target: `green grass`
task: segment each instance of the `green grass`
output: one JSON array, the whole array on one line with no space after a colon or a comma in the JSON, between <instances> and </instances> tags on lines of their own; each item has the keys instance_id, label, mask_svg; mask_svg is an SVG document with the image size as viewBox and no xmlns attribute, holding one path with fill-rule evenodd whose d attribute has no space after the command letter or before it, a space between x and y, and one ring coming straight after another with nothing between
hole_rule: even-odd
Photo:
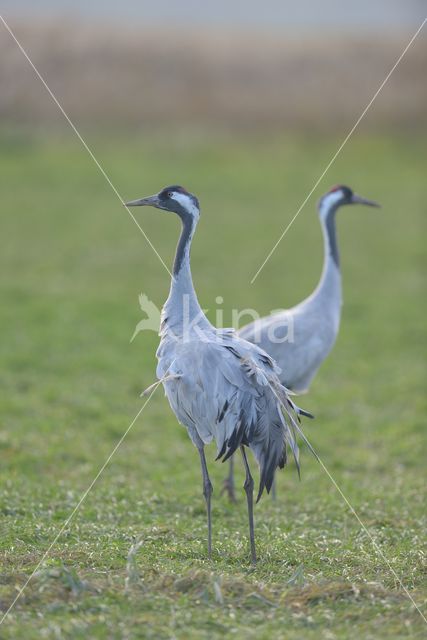
<instances>
[{"instance_id":1,"label":"green grass","mask_svg":"<svg viewBox=\"0 0 427 640\"><path fill-rule=\"evenodd\" d=\"M214 487L214 558L206 560L204 507L197 454L159 389L1 627L0 638L301 638L419 638L424 634L424 622L316 460L302 446L302 481L291 466L279 475L276 505L266 495L255 510L259 564L253 569L249 563L244 492L234 508L219 494L226 467L213 462L214 448L207 451ZM7 608L142 405L139 392L154 381L157 337L153 332L140 333L132 344L128 342L141 315L137 297L143 291L160 306L168 293L169 276L78 142L71 138L0 135L1 215L1 423L0 427L1 531L0 606ZM302 405L315 413L317 421L304 423L306 433L392 567L421 608L425 605L426 593L423 569L424 474L426 299L424 282L426 221L425 139L358 137L348 144L316 195L335 182L345 182L365 196L381 201L383 210L344 209L339 217L345 300L340 338ZM253 286L249 281L337 147L339 141L281 136L274 140L166 136L158 139L140 134L133 139L88 137L99 159L125 199L146 195L169 183L181 182L200 196L203 210L193 250L193 274L201 302L214 320L215 297L223 296L224 325L229 326L231 308L255 307L261 314L296 303L314 287L321 267L322 245L313 200L308 204ZM173 217L152 210L135 210L135 215L168 265L171 261L179 229ZM239 467L237 481L240 487L244 479Z\"/></svg>"}]
</instances>

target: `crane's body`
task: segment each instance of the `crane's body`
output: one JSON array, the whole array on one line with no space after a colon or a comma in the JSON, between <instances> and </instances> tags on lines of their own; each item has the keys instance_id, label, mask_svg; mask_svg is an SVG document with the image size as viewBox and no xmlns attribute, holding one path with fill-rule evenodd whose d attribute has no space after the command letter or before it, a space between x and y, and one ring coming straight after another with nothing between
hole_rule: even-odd
<instances>
[{"instance_id":1,"label":"crane's body","mask_svg":"<svg viewBox=\"0 0 427 640\"><path fill-rule=\"evenodd\" d=\"M241 337L258 345L273 357L281 369L280 379L287 388L297 393L303 393L307 391L320 366L330 352L336 340L339 331L342 301L342 288L335 220L335 214L342 201L342 193L338 190L326 194L319 204L319 212L324 244L324 259L321 277L317 287L310 296L293 308L257 320L243 327L238 333Z\"/></svg>"},{"instance_id":2,"label":"crane's body","mask_svg":"<svg viewBox=\"0 0 427 640\"><path fill-rule=\"evenodd\" d=\"M259 500L265 487L270 492L276 469L285 466L289 445L298 466L298 450L295 435L299 430L297 422L299 415L310 415L297 408L288 396L277 375L278 369L271 357L258 347L237 336L234 331L216 329L208 320L199 305L192 281L190 265L190 246L199 217L199 205L196 197L177 186L164 188L158 195L127 203L136 206L151 206L176 213L181 218L182 230L175 257L170 293L162 313L160 334L161 338L157 354L158 361L157 376L163 383L166 395L177 418L187 429L192 441L199 451L203 477L203 490L207 505L208 523L208 550L211 554L211 498L212 488L205 459L204 446L214 440L217 447L217 459L227 460L240 447L246 472L245 490L247 495L252 561L256 561L253 521L253 482L245 452L245 446L251 449L260 467Z\"/></svg>"},{"instance_id":3,"label":"crane's body","mask_svg":"<svg viewBox=\"0 0 427 640\"><path fill-rule=\"evenodd\" d=\"M339 254L336 230L336 212L340 206L352 204L361 204L377 207L377 203L363 198L355 194L347 187L341 185L333 188L320 199L318 209L324 244L324 254L323 267L319 283L311 295L294 307L257 320L245 326L238 332L239 336L259 346L271 356L280 368L279 378L282 384L288 389L296 393L306 393L319 368L334 346L339 331L342 301L342 287ZM224 486L231 500L235 501L233 461L230 459L230 470Z\"/></svg>"}]
</instances>

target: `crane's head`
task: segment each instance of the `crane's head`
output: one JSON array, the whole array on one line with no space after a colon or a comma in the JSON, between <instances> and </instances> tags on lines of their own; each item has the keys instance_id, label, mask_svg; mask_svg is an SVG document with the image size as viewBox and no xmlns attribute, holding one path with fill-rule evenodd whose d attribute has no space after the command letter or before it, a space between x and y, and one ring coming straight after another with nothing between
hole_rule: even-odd
<instances>
[{"instance_id":1,"label":"crane's head","mask_svg":"<svg viewBox=\"0 0 427 640\"><path fill-rule=\"evenodd\" d=\"M318 207L321 217L328 215L330 211L334 211L339 207L344 205L359 204L374 207L380 207L379 204L371 200L366 199L354 193L349 187L342 185L338 185L333 187L319 200Z\"/></svg>"},{"instance_id":2,"label":"crane's head","mask_svg":"<svg viewBox=\"0 0 427 640\"><path fill-rule=\"evenodd\" d=\"M183 220L193 219L198 220L200 213L199 199L181 186L177 185L173 185L165 188L155 195L132 201L125 203L126 207L135 206L152 206L156 208L175 213Z\"/></svg>"}]
</instances>

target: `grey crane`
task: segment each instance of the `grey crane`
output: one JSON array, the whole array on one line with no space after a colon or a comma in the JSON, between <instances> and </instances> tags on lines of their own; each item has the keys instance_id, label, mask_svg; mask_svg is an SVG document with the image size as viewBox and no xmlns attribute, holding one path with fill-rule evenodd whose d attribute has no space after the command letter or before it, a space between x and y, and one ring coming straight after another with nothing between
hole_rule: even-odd
<instances>
[{"instance_id":1,"label":"grey crane","mask_svg":"<svg viewBox=\"0 0 427 640\"><path fill-rule=\"evenodd\" d=\"M324 261L320 281L311 295L293 308L259 319L245 326L238 332L239 336L259 346L271 356L281 369L279 377L284 386L296 393L306 393L320 366L330 352L336 340L340 323L342 300L342 291L340 265L335 220L337 210L340 206L359 204L374 207L381 206L375 202L356 195L349 187L339 185L330 189L319 201L318 210L324 241ZM229 473L224 485L231 500L235 500L234 484L233 461L231 458Z\"/></svg>"},{"instance_id":2,"label":"grey crane","mask_svg":"<svg viewBox=\"0 0 427 640\"><path fill-rule=\"evenodd\" d=\"M301 415L311 416L295 405L280 382L276 364L262 349L237 336L234 331L217 329L208 321L199 304L193 285L190 267L190 248L200 213L199 203L196 197L179 186L169 186L152 196L128 202L126 206L150 206L177 214L181 220L182 228L175 256L170 293L161 313L160 342L157 352L157 377L162 383L171 407L179 422L185 426L193 443L199 451L203 480L203 493L206 501L208 533L208 554L211 558L212 545L211 498L212 490L204 450L205 445L214 440L217 447L217 459L227 460L240 447L246 475L244 486L247 499L251 556L252 562L256 563L256 555L253 516L253 483L245 448L251 449L260 468L260 479L257 502L265 489L270 491L277 468L283 468L287 460L287 446L290 447L299 471L299 455L296 436L299 432L304 439L298 424Z\"/></svg>"}]
</instances>

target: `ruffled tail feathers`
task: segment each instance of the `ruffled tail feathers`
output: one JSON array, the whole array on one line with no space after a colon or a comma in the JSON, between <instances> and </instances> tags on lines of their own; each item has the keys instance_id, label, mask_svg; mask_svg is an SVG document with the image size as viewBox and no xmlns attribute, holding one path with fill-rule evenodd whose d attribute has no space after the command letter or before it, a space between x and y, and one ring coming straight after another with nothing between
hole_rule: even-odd
<instances>
[{"instance_id":1,"label":"ruffled tail feathers","mask_svg":"<svg viewBox=\"0 0 427 640\"><path fill-rule=\"evenodd\" d=\"M273 484L276 469L284 467L287 461L287 447L289 446L293 456L299 477L301 476L297 438L299 434L315 456L316 455L299 426L302 417L315 418L311 413L299 407L289 397L290 392L282 385L272 370L271 375L264 368L259 366L252 358L241 358L243 368L248 376L253 377L260 386L269 387L277 400L277 412L280 420L280 424L272 424L268 426L269 432L264 442L256 446L250 435L251 430L245 420L245 412L240 413L238 425L230 439L224 441L218 450L216 460L221 459L223 463L232 456L240 445L250 446L260 467L260 481L257 498L257 503L260 499L264 489L269 493ZM283 430L278 428L281 424Z\"/></svg>"},{"instance_id":2,"label":"ruffled tail feathers","mask_svg":"<svg viewBox=\"0 0 427 640\"><path fill-rule=\"evenodd\" d=\"M276 469L284 467L287 461L287 445L290 448L295 462L299 478L301 477L299 457L299 450L297 442L297 438L299 435L318 461L318 456L305 436L299 425L301 421L302 416L312 419L314 418L313 414L299 407L290 399L288 390L275 379L270 377L269 385L277 399L278 403L278 411L285 430L282 455L278 463L272 464L270 460L264 461L260 468L260 484L257 498L257 502L259 501L264 489L269 493L272 486Z\"/></svg>"}]
</instances>

